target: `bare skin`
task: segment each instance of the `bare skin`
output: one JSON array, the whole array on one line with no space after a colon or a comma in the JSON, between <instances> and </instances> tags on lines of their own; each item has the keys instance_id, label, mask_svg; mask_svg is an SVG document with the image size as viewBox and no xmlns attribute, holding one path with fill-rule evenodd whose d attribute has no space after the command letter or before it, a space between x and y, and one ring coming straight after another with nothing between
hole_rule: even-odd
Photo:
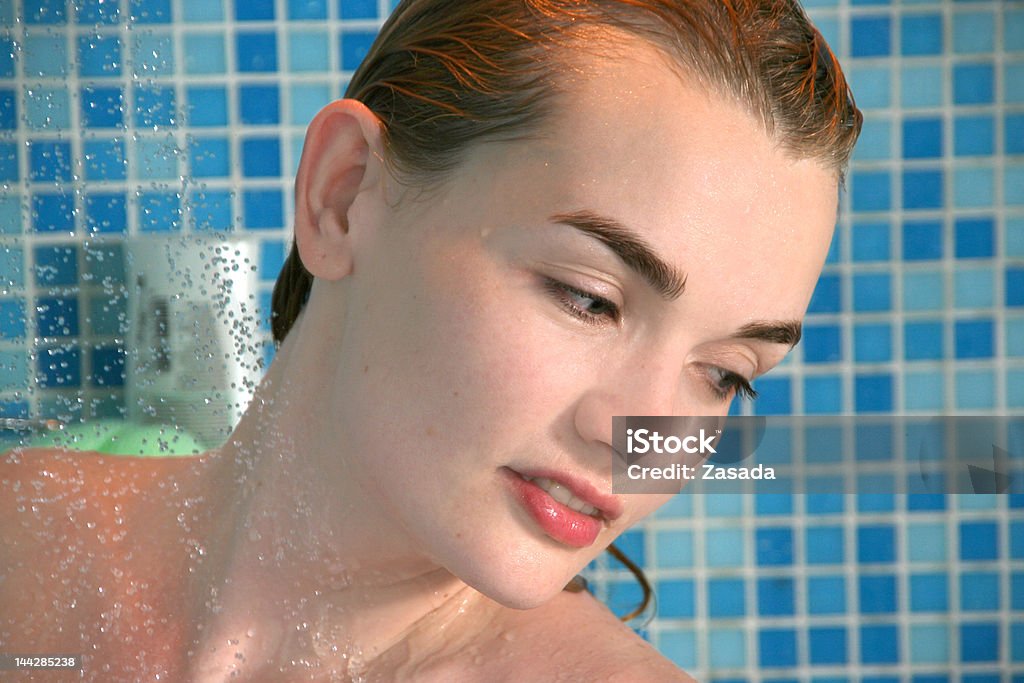
<instances>
[{"instance_id":1,"label":"bare skin","mask_svg":"<svg viewBox=\"0 0 1024 683\"><path fill-rule=\"evenodd\" d=\"M620 534L666 501L667 497L611 495L611 416L615 415L725 415L739 376L749 382L781 361L790 345L741 333L750 326L801 320L829 245L837 204L834 172L786 155L743 108L684 82L657 51L638 45L629 59L588 61L570 107L535 140L474 147L446 185L422 199L407 199L385 169L379 121L361 104L343 100L326 107L311 125L296 184L295 233L303 262L315 278L310 298L227 444L197 459L125 460L49 452L17 453L0 463L0 532L7 555L0 564L0 652L64 650L92 655L89 675L98 681L160 675L166 680L554 681L690 681L588 595L563 593L567 582ZM602 493L594 540L577 545L540 526L516 492L539 467ZM685 292L673 298L602 242L550 217L580 211L615 217L686 281Z\"/></svg>"}]
</instances>

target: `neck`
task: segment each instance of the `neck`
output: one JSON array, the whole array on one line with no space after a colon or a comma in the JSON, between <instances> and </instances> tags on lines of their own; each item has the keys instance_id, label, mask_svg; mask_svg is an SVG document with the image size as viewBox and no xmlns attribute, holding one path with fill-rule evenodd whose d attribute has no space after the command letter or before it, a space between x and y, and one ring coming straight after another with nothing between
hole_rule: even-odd
<instances>
[{"instance_id":1,"label":"neck","mask_svg":"<svg viewBox=\"0 0 1024 683\"><path fill-rule=\"evenodd\" d=\"M400 649L403 662L435 654L443 645L430 634L445 633L443 648L458 646L462 634L476 633L497 606L422 554L366 493L373 489L345 475L344 442L321 426L331 425L330 416L318 413L331 386L329 373L303 366L330 358L318 349L303 349L301 336L293 332L280 350L245 414L224 446L211 453L211 476L206 479L218 526L203 575L195 579L205 585L198 602L198 650L203 669L237 665L236 653L241 652L247 664L258 667L305 661L351 673L375 666ZM328 340L331 335L307 335ZM303 378L301 385L289 377Z\"/></svg>"}]
</instances>

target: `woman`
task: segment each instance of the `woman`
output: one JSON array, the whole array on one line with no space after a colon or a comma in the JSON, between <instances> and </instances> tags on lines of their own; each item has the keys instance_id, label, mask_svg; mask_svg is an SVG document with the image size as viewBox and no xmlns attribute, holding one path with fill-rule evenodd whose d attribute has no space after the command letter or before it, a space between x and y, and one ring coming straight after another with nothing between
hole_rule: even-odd
<instances>
[{"instance_id":1,"label":"woman","mask_svg":"<svg viewBox=\"0 0 1024 683\"><path fill-rule=\"evenodd\" d=\"M861 122L831 52L793 2L642 0L416 0L399 6L349 87L350 98L329 104L310 125L296 182L295 245L275 290L273 327L280 349L250 406L225 446L191 460L113 459L78 453L14 451L4 459L0 519L7 554L0 586L0 651L83 653L85 677L100 680L689 681L585 592L562 591L568 582L623 531L665 502L664 496L611 494L612 415L724 415L731 399L781 360L793 344L832 235L839 182Z\"/></svg>"}]
</instances>

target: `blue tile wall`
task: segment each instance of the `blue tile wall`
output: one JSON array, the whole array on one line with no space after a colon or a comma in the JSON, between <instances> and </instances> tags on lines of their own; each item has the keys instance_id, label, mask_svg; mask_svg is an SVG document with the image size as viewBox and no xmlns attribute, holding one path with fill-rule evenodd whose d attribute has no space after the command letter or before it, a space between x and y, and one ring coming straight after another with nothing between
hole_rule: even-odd
<instances>
[{"instance_id":1,"label":"blue tile wall","mask_svg":"<svg viewBox=\"0 0 1024 683\"><path fill-rule=\"evenodd\" d=\"M0 416L115 415L124 391L126 301L109 290L126 284L124 241L146 233L235 232L259 241L259 294L266 359L273 357L266 317L272 287L290 244L290 187L307 121L341 91L395 3L391 0L0 0L0 320ZM789 361L758 383L759 400L734 406L733 413L774 414L1024 412L1024 7L1016 0L808 0L805 5L843 62L866 121L848 176L836 238L809 307L802 341ZM770 496L679 496L622 540L622 546L644 566L659 594L659 613L642 632L669 657L707 681L926 683L1024 681L1024 496L959 497L932 494L840 496L812 493ZM629 610L639 593L625 571L602 558L592 567L595 591L615 609ZM779 440L776 457L787 457L790 441Z\"/></svg>"}]
</instances>

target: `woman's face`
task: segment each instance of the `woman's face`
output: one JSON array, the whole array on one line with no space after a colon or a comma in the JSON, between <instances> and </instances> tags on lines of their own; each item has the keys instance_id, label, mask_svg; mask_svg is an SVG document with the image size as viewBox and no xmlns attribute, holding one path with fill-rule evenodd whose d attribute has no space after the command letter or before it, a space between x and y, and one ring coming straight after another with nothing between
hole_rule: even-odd
<instances>
[{"instance_id":1,"label":"woman's face","mask_svg":"<svg viewBox=\"0 0 1024 683\"><path fill-rule=\"evenodd\" d=\"M358 198L350 214L354 248L341 329L328 440L342 445L347 470L394 527L387 530L484 593L509 606L527 608L547 600L625 529L666 501L663 495L611 495L612 416L726 414L736 386L763 374L782 360L790 345L740 334L751 323L781 324L801 320L830 243L838 190L833 173L812 161L793 161L774 145L757 122L734 104L685 84L653 49L638 49L630 59L592 62L593 74L579 79L567 106L539 140L476 146L442 191L389 208L370 198ZM544 478L560 482L576 496L567 506L553 501Z\"/></svg>"}]
</instances>

